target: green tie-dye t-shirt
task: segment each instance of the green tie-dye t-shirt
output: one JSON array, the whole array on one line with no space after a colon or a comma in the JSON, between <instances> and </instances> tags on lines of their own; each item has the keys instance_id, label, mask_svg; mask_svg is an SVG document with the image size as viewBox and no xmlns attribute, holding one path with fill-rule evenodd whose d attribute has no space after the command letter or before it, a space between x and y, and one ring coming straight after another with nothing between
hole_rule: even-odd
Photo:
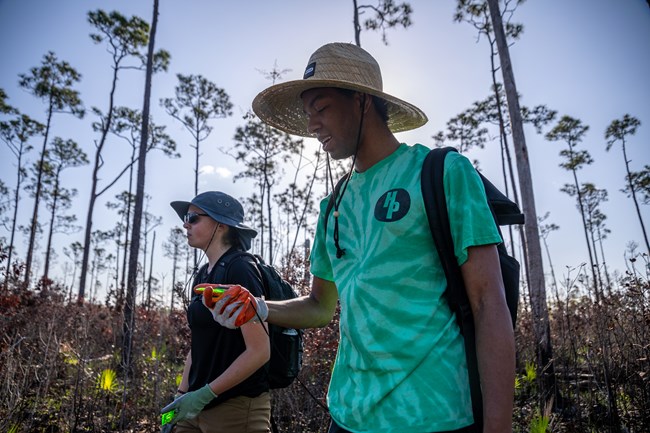
<instances>
[{"instance_id":1,"label":"green tie-dye t-shirt","mask_svg":"<svg viewBox=\"0 0 650 433\"><path fill-rule=\"evenodd\" d=\"M447 303L442 296L446 284L427 221L421 191L420 174L423 161L429 149L421 145L409 146L402 144L395 152L363 173L354 172L339 207L339 225L340 245L347 253L338 260L333 239L334 219L330 213L326 236L323 221L328 199L321 201L321 213L311 258L311 273L317 277L336 282L341 307L340 342L328 394L328 402L332 417L339 425L353 432L426 432L458 429L473 423L467 372L462 337ZM446 156L444 183L457 258L460 265L467 260L467 247L497 243L501 240L487 205L482 184L468 159L456 153Z\"/></svg>"}]
</instances>

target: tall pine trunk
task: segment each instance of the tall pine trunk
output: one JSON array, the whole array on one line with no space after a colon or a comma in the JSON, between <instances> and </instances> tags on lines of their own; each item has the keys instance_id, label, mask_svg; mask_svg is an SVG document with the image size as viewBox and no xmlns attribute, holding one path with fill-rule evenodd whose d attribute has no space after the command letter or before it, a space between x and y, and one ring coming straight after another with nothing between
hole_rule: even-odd
<instances>
[{"instance_id":1,"label":"tall pine trunk","mask_svg":"<svg viewBox=\"0 0 650 433\"><path fill-rule=\"evenodd\" d=\"M42 183L43 169L46 154L47 144L54 107L52 103L52 97L50 97L47 120L44 136L43 144L38 164L35 195L34 200L34 207L30 227L30 234L25 265L24 288L27 288L29 284L35 239L38 223L38 210L40 202L40 198L42 189Z\"/></svg>"},{"instance_id":2,"label":"tall pine trunk","mask_svg":"<svg viewBox=\"0 0 650 433\"><path fill-rule=\"evenodd\" d=\"M516 85L500 11L498 0L487 0L498 49L511 123L523 209L525 216L525 238L528 251L526 257L528 265L529 287L533 317L532 321L537 344L538 362L538 375L541 379L541 394L540 409L544 411L547 401L558 395L554 370L552 346L550 336L550 328L546 295L541 247L528 150L526 144ZM557 397L554 401L558 403Z\"/></svg>"},{"instance_id":3,"label":"tall pine trunk","mask_svg":"<svg viewBox=\"0 0 650 433\"><path fill-rule=\"evenodd\" d=\"M266 200L267 205L268 225L268 234L269 238L268 245L269 250L268 255L269 264L273 264L273 255L274 251L273 238L272 210L271 193L271 185L269 181L266 172L265 175L265 179L267 199Z\"/></svg>"},{"instance_id":4,"label":"tall pine trunk","mask_svg":"<svg viewBox=\"0 0 650 433\"><path fill-rule=\"evenodd\" d=\"M361 27L359 20L359 14L358 9L357 0L353 0L354 13L353 16L353 21L355 32L355 42L358 47L361 47L360 39Z\"/></svg>"},{"instance_id":5,"label":"tall pine trunk","mask_svg":"<svg viewBox=\"0 0 650 433\"><path fill-rule=\"evenodd\" d=\"M132 154L132 163L129 172L129 183L125 216L125 227L123 251L122 272L121 281L119 286L116 307L119 311L123 306L125 296L125 292L127 268L127 263L129 243L129 233L131 221L131 208L132 196L133 174L133 160L135 156L135 148Z\"/></svg>"},{"instance_id":6,"label":"tall pine trunk","mask_svg":"<svg viewBox=\"0 0 650 433\"><path fill-rule=\"evenodd\" d=\"M103 163L101 154L103 150L112 122L114 103L114 98L117 82L118 69L116 66L114 69L109 101L109 107L106 120L103 125L101 137L96 149L94 166L92 174L92 179L89 204L86 219L86 227L84 237L84 244L80 275L78 298L77 302L82 303L84 299L91 242L92 229L94 208L98 197L97 191L97 187L99 180L99 171Z\"/></svg>"},{"instance_id":7,"label":"tall pine trunk","mask_svg":"<svg viewBox=\"0 0 650 433\"><path fill-rule=\"evenodd\" d=\"M20 199L20 188L22 184L22 178L23 178L21 169L22 165L22 143L21 146L21 151L19 154L17 165L18 168L17 173L16 189L14 197L14 207L12 221L12 225L8 253L4 284L3 289L8 291L9 277L14 273L11 267L12 263L12 258L14 250L15 235L17 224L17 219L18 207Z\"/></svg>"},{"instance_id":8,"label":"tall pine trunk","mask_svg":"<svg viewBox=\"0 0 650 433\"><path fill-rule=\"evenodd\" d=\"M129 258L126 300L124 311L123 334L121 361L127 376L131 367L132 340L135 329L135 315L137 283L137 274L141 227L144 203L145 171L148 136L151 90L151 83L153 71L153 59L158 16L159 0L154 0L153 17L149 40L146 70L145 90L144 95L139 153L137 178L136 183L136 192ZM125 411L123 407L122 414L123 418ZM123 404L127 403L124 399Z\"/></svg>"},{"instance_id":9,"label":"tall pine trunk","mask_svg":"<svg viewBox=\"0 0 650 433\"><path fill-rule=\"evenodd\" d=\"M627 156L626 148L625 144L625 140L623 137L622 150L626 169L628 185L635 207L636 212L640 223L646 247L648 253L650 256L650 244L646 230L641 213L638 201L636 195L636 189L633 184L631 172L629 165L629 160Z\"/></svg>"},{"instance_id":10,"label":"tall pine trunk","mask_svg":"<svg viewBox=\"0 0 650 433\"><path fill-rule=\"evenodd\" d=\"M156 233L154 230L153 235L152 244L151 248L149 272L147 280L147 309L151 309L151 289L152 281L154 252L155 248Z\"/></svg>"},{"instance_id":11,"label":"tall pine trunk","mask_svg":"<svg viewBox=\"0 0 650 433\"><path fill-rule=\"evenodd\" d=\"M172 266L172 286L170 306L170 316L174 308L174 301L176 282L176 275L178 263L178 254L179 256L178 246L175 246L174 249L172 261L173 261Z\"/></svg>"},{"instance_id":12,"label":"tall pine trunk","mask_svg":"<svg viewBox=\"0 0 650 433\"><path fill-rule=\"evenodd\" d=\"M59 177L61 168L59 167L55 176L54 192L52 205L52 209L50 217L50 225L47 244L46 251L43 275L42 279L45 284L49 278L49 270L51 257L53 233L54 233L55 218L58 201L59 191Z\"/></svg>"},{"instance_id":13,"label":"tall pine trunk","mask_svg":"<svg viewBox=\"0 0 650 433\"><path fill-rule=\"evenodd\" d=\"M580 211L588 253L595 295L596 302L601 302L597 275L595 266L591 243L589 236L588 224L587 223L582 194L577 177L576 169L572 169L579 211ZM570 159L573 160L573 150L571 145L569 145L569 150L571 157Z\"/></svg>"}]
</instances>

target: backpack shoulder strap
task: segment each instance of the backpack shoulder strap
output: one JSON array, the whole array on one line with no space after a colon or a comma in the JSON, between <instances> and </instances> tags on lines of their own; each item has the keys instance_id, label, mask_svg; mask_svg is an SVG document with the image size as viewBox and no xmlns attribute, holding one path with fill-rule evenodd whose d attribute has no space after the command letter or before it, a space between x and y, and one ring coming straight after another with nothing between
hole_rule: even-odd
<instances>
[{"instance_id":1,"label":"backpack shoulder strap","mask_svg":"<svg viewBox=\"0 0 650 433\"><path fill-rule=\"evenodd\" d=\"M421 188L427 216L432 235L447 281L446 296L450 297L450 301L458 303L464 291L462 279L454 252L453 244L444 189L444 163L446 155L450 152L457 152L453 147L431 149L423 164L421 175Z\"/></svg>"},{"instance_id":2,"label":"backpack shoulder strap","mask_svg":"<svg viewBox=\"0 0 650 433\"><path fill-rule=\"evenodd\" d=\"M202 265L196 273L193 279L192 286L193 287L200 283L206 276L207 278L207 271L208 265L207 263L203 265ZM190 291L192 293L193 293L191 289Z\"/></svg>"},{"instance_id":3,"label":"backpack shoulder strap","mask_svg":"<svg viewBox=\"0 0 650 433\"><path fill-rule=\"evenodd\" d=\"M482 406L482 398L476 349L474 323L462 275L455 256L444 189L444 159L449 152L456 151L453 147L431 149L423 164L421 174L421 188L427 217L432 235L447 281L445 296L456 316L464 341L467 362L474 419L477 426L482 426L483 421Z\"/></svg>"},{"instance_id":4,"label":"backpack shoulder strap","mask_svg":"<svg viewBox=\"0 0 650 433\"><path fill-rule=\"evenodd\" d=\"M215 266L214 275L215 280L220 281L224 281L228 275L228 273L230 266L233 262L241 257L245 257L247 256L252 258L257 266L258 262L254 255L245 251L237 251L235 252L221 257Z\"/></svg>"}]
</instances>

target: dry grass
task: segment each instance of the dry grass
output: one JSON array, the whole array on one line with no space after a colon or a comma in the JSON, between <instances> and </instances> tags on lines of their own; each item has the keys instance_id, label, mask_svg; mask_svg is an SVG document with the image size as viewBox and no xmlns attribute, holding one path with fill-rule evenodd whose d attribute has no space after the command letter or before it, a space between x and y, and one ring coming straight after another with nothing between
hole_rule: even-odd
<instances>
[{"instance_id":1,"label":"dry grass","mask_svg":"<svg viewBox=\"0 0 650 433\"><path fill-rule=\"evenodd\" d=\"M131 371L120 369L122 313L110 307L88 304L78 305L65 302L62 289L55 286L48 290L23 291L10 287L0 295L0 432L159 432L159 411L172 397L188 346L189 337L183 311L175 311L171 314L162 308L138 309ZM640 432L650 430L650 290L647 279L626 275L604 303L595 304L577 288L550 304L554 365L560 399L544 405L538 394L537 366L529 313L523 308L517 325L518 373L516 389L515 432ZM281 432L325 432L329 421L323 405L337 341L337 323L333 322L328 328L306 331L304 365L300 379L288 388L273 391L275 420Z\"/></svg>"}]
</instances>

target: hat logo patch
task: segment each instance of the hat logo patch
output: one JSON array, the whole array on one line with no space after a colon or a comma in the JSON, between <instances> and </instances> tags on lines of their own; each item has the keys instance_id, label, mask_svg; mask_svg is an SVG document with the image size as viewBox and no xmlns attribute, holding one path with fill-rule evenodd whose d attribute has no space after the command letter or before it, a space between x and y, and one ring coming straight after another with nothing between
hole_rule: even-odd
<instances>
[{"instance_id":1,"label":"hat logo patch","mask_svg":"<svg viewBox=\"0 0 650 433\"><path fill-rule=\"evenodd\" d=\"M303 79L306 79L313 76L315 73L316 66L316 62L311 62L306 68L304 74Z\"/></svg>"},{"instance_id":2,"label":"hat logo patch","mask_svg":"<svg viewBox=\"0 0 650 433\"><path fill-rule=\"evenodd\" d=\"M409 211L411 202L409 193L404 189L399 188L390 190L383 194L376 203L374 213L376 220L384 222L393 222L402 219Z\"/></svg>"}]
</instances>

